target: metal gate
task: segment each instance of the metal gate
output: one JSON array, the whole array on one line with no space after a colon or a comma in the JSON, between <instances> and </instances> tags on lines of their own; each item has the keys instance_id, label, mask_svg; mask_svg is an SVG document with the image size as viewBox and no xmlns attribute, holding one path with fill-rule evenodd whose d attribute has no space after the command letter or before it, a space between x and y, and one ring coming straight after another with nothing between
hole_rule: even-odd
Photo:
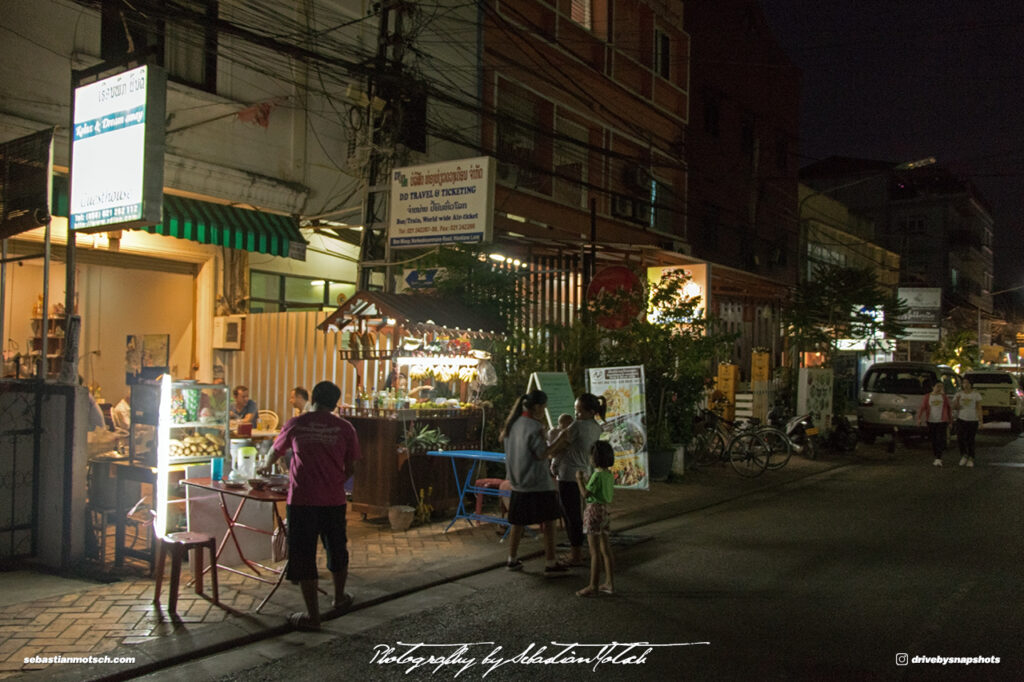
<instances>
[{"instance_id":1,"label":"metal gate","mask_svg":"<svg viewBox=\"0 0 1024 682\"><path fill-rule=\"evenodd\" d=\"M0 563L36 555L37 550L39 483L38 475L41 445L42 387L36 382L12 381L0 381Z\"/></svg>"}]
</instances>

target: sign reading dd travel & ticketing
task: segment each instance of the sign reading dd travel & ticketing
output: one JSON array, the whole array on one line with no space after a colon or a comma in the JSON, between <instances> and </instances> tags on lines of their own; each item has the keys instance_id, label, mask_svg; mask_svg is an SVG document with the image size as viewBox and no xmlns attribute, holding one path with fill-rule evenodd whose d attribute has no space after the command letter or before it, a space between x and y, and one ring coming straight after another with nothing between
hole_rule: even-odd
<instances>
[{"instance_id":1,"label":"sign reading dd travel & ticketing","mask_svg":"<svg viewBox=\"0 0 1024 682\"><path fill-rule=\"evenodd\" d=\"M91 231L127 228L161 223L164 135L166 100L166 73L155 66L142 66L98 81L76 87L73 106L69 226L72 230Z\"/></svg>"},{"instance_id":2,"label":"sign reading dd travel & ticketing","mask_svg":"<svg viewBox=\"0 0 1024 682\"><path fill-rule=\"evenodd\" d=\"M467 159L394 169L392 175L390 204L389 243L391 248L408 248L446 244L487 242L492 239L495 163L491 156Z\"/></svg>"}]
</instances>

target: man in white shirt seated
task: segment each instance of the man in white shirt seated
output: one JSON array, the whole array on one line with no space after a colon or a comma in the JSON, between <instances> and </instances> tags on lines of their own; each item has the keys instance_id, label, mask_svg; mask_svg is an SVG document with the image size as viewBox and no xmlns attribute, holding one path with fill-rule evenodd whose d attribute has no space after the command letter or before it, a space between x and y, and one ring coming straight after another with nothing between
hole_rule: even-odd
<instances>
[{"instance_id":1,"label":"man in white shirt seated","mask_svg":"<svg viewBox=\"0 0 1024 682\"><path fill-rule=\"evenodd\" d=\"M312 411L312 404L309 400L309 395L307 390L300 386L297 386L290 391L289 398L289 403L293 408L293 416L297 416L303 413Z\"/></svg>"}]
</instances>

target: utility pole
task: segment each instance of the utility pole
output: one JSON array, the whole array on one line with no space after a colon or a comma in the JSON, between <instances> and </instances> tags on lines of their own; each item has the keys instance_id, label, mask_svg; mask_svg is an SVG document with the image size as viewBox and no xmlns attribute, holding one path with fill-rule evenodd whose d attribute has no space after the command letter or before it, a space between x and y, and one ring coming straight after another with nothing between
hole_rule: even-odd
<instances>
[{"instance_id":1,"label":"utility pole","mask_svg":"<svg viewBox=\"0 0 1024 682\"><path fill-rule=\"evenodd\" d=\"M364 291L370 287L372 273L383 265L386 281L390 274L387 263L390 259L390 250L387 244L387 206L389 195L387 191L388 177L394 161L397 127L401 121L401 83L404 53L403 17L408 8L404 0L385 0L379 4L378 43L373 72L369 78L367 116L372 128L370 149L366 177L366 193L364 202L363 227L360 248L358 287ZM384 107L379 112L374 109L374 99L384 100ZM385 281L385 290L391 289L391 282Z\"/></svg>"}]
</instances>

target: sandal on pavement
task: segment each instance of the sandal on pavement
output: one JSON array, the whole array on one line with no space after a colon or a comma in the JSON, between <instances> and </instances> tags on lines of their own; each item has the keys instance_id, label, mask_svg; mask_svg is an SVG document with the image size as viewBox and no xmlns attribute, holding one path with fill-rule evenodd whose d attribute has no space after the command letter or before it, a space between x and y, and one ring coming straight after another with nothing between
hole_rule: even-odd
<instances>
[{"instance_id":1,"label":"sandal on pavement","mask_svg":"<svg viewBox=\"0 0 1024 682\"><path fill-rule=\"evenodd\" d=\"M557 563L556 564L545 567L543 573L544 577L568 577L570 574L569 567Z\"/></svg>"},{"instance_id":2,"label":"sandal on pavement","mask_svg":"<svg viewBox=\"0 0 1024 682\"><path fill-rule=\"evenodd\" d=\"M598 589L601 594L610 595L614 595L613 587L608 585L601 585Z\"/></svg>"},{"instance_id":3,"label":"sandal on pavement","mask_svg":"<svg viewBox=\"0 0 1024 682\"><path fill-rule=\"evenodd\" d=\"M577 597L594 597L598 595L598 591L594 588L588 585L588 586L583 588L579 590L575 593Z\"/></svg>"},{"instance_id":4,"label":"sandal on pavement","mask_svg":"<svg viewBox=\"0 0 1024 682\"><path fill-rule=\"evenodd\" d=\"M302 631L316 632L320 630L320 625L312 622L306 613L302 612L297 612L292 614L288 618L288 622L296 629Z\"/></svg>"},{"instance_id":5,"label":"sandal on pavement","mask_svg":"<svg viewBox=\"0 0 1024 682\"><path fill-rule=\"evenodd\" d=\"M341 601L333 604L328 614L331 617L343 615L352 607L355 598L349 593L345 593Z\"/></svg>"}]
</instances>

